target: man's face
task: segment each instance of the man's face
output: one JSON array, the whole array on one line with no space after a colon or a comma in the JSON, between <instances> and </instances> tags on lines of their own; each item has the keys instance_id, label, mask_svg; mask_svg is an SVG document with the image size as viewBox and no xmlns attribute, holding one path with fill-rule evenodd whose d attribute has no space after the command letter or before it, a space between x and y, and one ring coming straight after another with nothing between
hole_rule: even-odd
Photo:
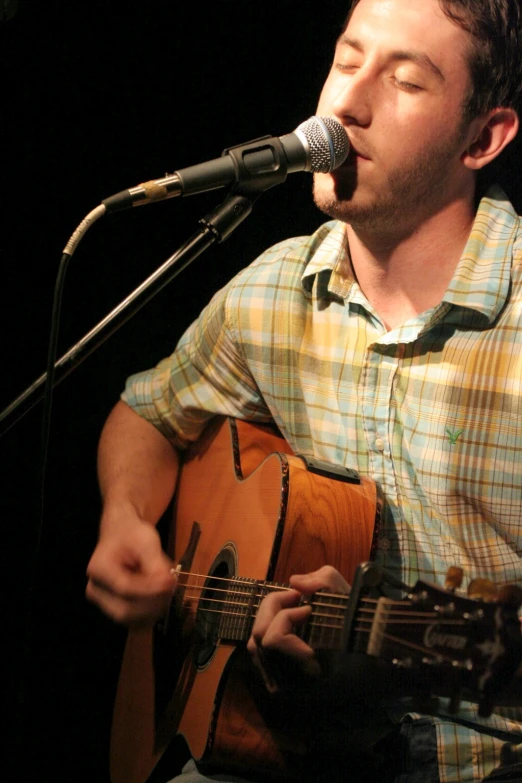
<instances>
[{"instance_id":1,"label":"man's face","mask_svg":"<svg viewBox=\"0 0 522 783\"><path fill-rule=\"evenodd\" d=\"M463 126L463 105L471 82L466 58L469 44L467 34L444 15L437 0L361 0L337 44L334 61L319 101L317 115L333 116L344 125L353 146L347 162L333 173L315 175L314 195L317 205L328 214L356 225L392 227L398 222L415 224L415 217L424 218L444 207L472 186L472 178L460 158L468 142L468 129Z\"/></svg>"}]
</instances>

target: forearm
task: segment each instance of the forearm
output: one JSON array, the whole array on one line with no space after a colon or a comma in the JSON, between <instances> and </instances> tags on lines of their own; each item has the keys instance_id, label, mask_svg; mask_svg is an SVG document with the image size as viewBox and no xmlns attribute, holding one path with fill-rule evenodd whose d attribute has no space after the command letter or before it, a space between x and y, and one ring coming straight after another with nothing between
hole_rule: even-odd
<instances>
[{"instance_id":1,"label":"forearm","mask_svg":"<svg viewBox=\"0 0 522 783\"><path fill-rule=\"evenodd\" d=\"M155 622L164 612L175 585L171 561L163 551L158 533L154 526L165 510L174 492L178 469L178 455L168 441L150 424L123 402L119 402L110 414L102 433L99 446L98 469L103 506L99 540L87 568L88 582L86 596L116 621L127 623Z\"/></svg>"},{"instance_id":2,"label":"forearm","mask_svg":"<svg viewBox=\"0 0 522 783\"><path fill-rule=\"evenodd\" d=\"M179 459L176 450L156 428L132 410L128 405L120 401L116 405L108 418L101 435L98 453L98 474L103 503L102 530L115 516L119 516L127 509L132 509L137 516L143 520L155 524L164 512L174 492L178 473Z\"/></svg>"}]
</instances>

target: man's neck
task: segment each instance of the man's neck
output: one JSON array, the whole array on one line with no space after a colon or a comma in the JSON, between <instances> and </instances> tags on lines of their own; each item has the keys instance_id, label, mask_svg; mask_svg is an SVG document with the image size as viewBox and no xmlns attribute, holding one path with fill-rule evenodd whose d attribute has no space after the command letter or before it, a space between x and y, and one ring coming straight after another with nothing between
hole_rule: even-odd
<instances>
[{"instance_id":1,"label":"man's neck","mask_svg":"<svg viewBox=\"0 0 522 783\"><path fill-rule=\"evenodd\" d=\"M475 215L474 202L470 199L451 204L419 225L399 234L398 230L375 231L374 227L368 230L348 225L347 232L353 269L357 280L363 292L383 321L388 330L392 330L411 318L439 304L452 278L469 236Z\"/></svg>"}]
</instances>

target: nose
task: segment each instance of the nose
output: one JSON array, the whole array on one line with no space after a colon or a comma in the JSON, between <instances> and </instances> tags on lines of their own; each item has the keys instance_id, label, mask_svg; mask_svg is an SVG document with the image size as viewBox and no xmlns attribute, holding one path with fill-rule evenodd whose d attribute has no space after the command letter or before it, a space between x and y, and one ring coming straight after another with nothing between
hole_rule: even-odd
<instances>
[{"instance_id":1,"label":"nose","mask_svg":"<svg viewBox=\"0 0 522 783\"><path fill-rule=\"evenodd\" d=\"M344 124L354 124L366 127L371 123L372 115L372 108L376 87L370 74L362 67L353 73L343 74L334 86L331 101L331 108L335 117Z\"/></svg>"}]
</instances>

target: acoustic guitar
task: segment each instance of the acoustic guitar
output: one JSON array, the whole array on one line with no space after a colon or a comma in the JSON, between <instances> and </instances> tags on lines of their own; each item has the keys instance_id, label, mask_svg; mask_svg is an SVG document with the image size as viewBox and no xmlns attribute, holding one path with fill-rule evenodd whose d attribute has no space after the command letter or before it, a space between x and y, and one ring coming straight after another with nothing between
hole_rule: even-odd
<instances>
[{"instance_id":1,"label":"acoustic guitar","mask_svg":"<svg viewBox=\"0 0 522 783\"><path fill-rule=\"evenodd\" d=\"M310 619L300 633L317 651L336 651L336 660L360 656L388 662L389 668L410 674L407 687L420 688L426 698L426 682L452 695L455 710L461 693L474 695L484 715L491 712L496 694L515 671L521 657L520 628L516 612L521 599L516 589L507 589L486 602L483 598L489 587L476 583L480 599L458 595L459 576L454 577L448 591L420 582L412 589L394 580L372 563L372 544L379 525L381 506L375 483L350 470L293 454L282 436L271 428L229 419L216 419L186 455L177 489L169 554L178 565L179 581L167 616L153 628L130 628L119 679L113 719L110 756L112 783L145 783L175 736L182 735L199 767L226 770L253 780L302 781L310 742L304 731L291 731L296 707L290 696L270 697L244 649L261 599L271 590L284 590L291 574L308 572L330 563L353 585L350 596L319 592L313 597Z\"/></svg>"}]
</instances>

